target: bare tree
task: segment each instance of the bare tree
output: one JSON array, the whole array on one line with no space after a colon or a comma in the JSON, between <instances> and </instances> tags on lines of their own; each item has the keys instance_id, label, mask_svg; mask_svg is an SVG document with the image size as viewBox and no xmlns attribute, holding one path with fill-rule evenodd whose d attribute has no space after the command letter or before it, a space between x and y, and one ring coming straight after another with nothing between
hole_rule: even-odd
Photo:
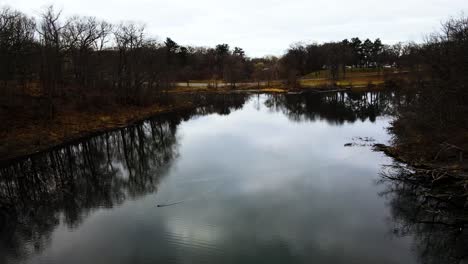
<instances>
[{"instance_id":1,"label":"bare tree","mask_svg":"<svg viewBox=\"0 0 468 264\"><path fill-rule=\"evenodd\" d=\"M35 23L33 19L28 17L17 11L14 11L6 7L0 10L0 79L3 83L3 87L7 88L7 82L15 80L23 81L31 70L29 58L31 58L30 54L34 44L34 39Z\"/></svg>"},{"instance_id":2,"label":"bare tree","mask_svg":"<svg viewBox=\"0 0 468 264\"><path fill-rule=\"evenodd\" d=\"M121 93L122 97L126 103L135 103L135 95L142 86L143 82L143 76L139 69L142 64L142 60L143 56L142 51L145 44L144 33L145 26L141 25L137 25L133 23L121 23L114 32L115 39L119 54L117 85L118 89Z\"/></svg>"},{"instance_id":3,"label":"bare tree","mask_svg":"<svg viewBox=\"0 0 468 264\"><path fill-rule=\"evenodd\" d=\"M62 74L63 58L65 47L63 40L63 33L65 26L60 20L61 11L56 12L53 6L49 6L41 15L41 21L37 30L40 36L40 40L42 45L42 70L41 74L42 76L43 86L46 90L46 95L53 96L56 92L57 86L62 83Z\"/></svg>"}]
</instances>

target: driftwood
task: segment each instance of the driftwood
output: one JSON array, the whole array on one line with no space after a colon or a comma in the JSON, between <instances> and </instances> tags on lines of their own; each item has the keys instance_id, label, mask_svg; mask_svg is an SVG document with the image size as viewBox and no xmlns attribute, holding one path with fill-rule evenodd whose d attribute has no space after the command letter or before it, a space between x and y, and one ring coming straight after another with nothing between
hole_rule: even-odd
<instances>
[{"instance_id":1,"label":"driftwood","mask_svg":"<svg viewBox=\"0 0 468 264\"><path fill-rule=\"evenodd\" d=\"M373 150L376 151L384 152L387 156L391 157L397 161L407 164L416 170L422 173L426 173L431 175L433 180L439 180L447 176L454 177L460 179L468 179L468 175L467 175L462 171L458 171L452 168L447 167L437 163L423 162L419 162L419 163L408 160L403 157L396 152L392 147L382 144L373 144ZM457 149L463 151L462 149L452 145L451 149ZM437 159L437 155L435 160Z\"/></svg>"},{"instance_id":2,"label":"driftwood","mask_svg":"<svg viewBox=\"0 0 468 264\"><path fill-rule=\"evenodd\" d=\"M182 203L186 200L167 204L158 204L157 207L166 207Z\"/></svg>"},{"instance_id":3,"label":"driftwood","mask_svg":"<svg viewBox=\"0 0 468 264\"><path fill-rule=\"evenodd\" d=\"M374 144L374 151L381 151L398 161L392 165L387 165L391 170L400 172L397 174L392 173L388 174L382 173L383 178L394 181L398 181L405 182L425 188L424 195L424 200L431 199L446 203L455 206L454 201L457 201L457 206L468 207L468 177L463 170L456 169L438 164L425 163L423 164L413 164L402 159L391 147L381 144ZM450 146L451 149L461 149L453 146Z\"/></svg>"}]
</instances>

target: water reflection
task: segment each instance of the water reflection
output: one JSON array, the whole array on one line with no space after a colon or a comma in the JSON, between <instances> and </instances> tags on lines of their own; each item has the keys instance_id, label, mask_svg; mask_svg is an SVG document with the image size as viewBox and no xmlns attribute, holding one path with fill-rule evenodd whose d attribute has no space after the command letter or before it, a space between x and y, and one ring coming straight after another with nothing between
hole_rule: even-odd
<instances>
[{"instance_id":1,"label":"water reflection","mask_svg":"<svg viewBox=\"0 0 468 264\"><path fill-rule=\"evenodd\" d=\"M392 231L396 237L414 236L414 246L418 254L420 263L435 263L458 264L468 260L468 214L465 209L466 195L457 192L451 188L449 189L444 186L432 187L432 177L418 172L414 172L398 164L384 168L381 182L387 189L381 194L388 199L392 214Z\"/></svg>"},{"instance_id":2,"label":"water reflection","mask_svg":"<svg viewBox=\"0 0 468 264\"><path fill-rule=\"evenodd\" d=\"M158 117L136 125L88 139L76 144L33 156L0 169L0 263L61 263L65 260L70 263L97 262L97 257L104 263L169 263L310 263L413 263L404 243L388 240L385 236L388 227L380 222L386 212L384 202L376 197L377 190L371 182L377 175L382 157L364 148L344 148L342 143L348 140L341 135L386 137L384 126L389 121L378 118L393 112L392 101L396 96L391 93L337 93L318 95L273 95L249 96L240 94L192 95L195 103L204 106L188 111ZM406 186L390 189L385 193L392 198L392 214L397 223L407 223L401 219L412 218L419 200L414 197L419 193ZM159 210L155 202L171 202L180 200L188 202ZM448 246L452 235L444 228L446 239L441 238L436 242ZM397 234L410 234L414 229L394 228ZM428 250L437 255L442 251L432 245ZM423 245L429 238L419 239L418 244ZM51 259L40 259L47 254L54 255ZM101 215L100 222L90 217ZM103 207L109 215L101 216ZM458 251L450 255L461 258ZM64 250L69 241L72 249ZM97 249L104 246L105 252Z\"/></svg>"},{"instance_id":3,"label":"water reflection","mask_svg":"<svg viewBox=\"0 0 468 264\"><path fill-rule=\"evenodd\" d=\"M272 109L277 111L281 111L293 121L306 121L325 120L331 124L341 125L346 122L355 122L358 120L364 121L368 118L371 122L375 122L377 116L391 114L393 111L393 102L395 98L395 94L391 92L369 92L363 93L341 92L335 93L327 93L320 95L315 94L281 95L273 95L267 100L265 104Z\"/></svg>"},{"instance_id":4,"label":"water reflection","mask_svg":"<svg viewBox=\"0 0 468 264\"><path fill-rule=\"evenodd\" d=\"M239 110L243 107L247 100L250 96L246 94L238 93L240 94L204 94L192 95L192 99L196 104L204 106L196 108L196 115L205 115L209 114L216 113L220 115L229 115L233 111ZM193 99L194 97L197 99Z\"/></svg>"},{"instance_id":5,"label":"water reflection","mask_svg":"<svg viewBox=\"0 0 468 264\"><path fill-rule=\"evenodd\" d=\"M0 169L0 263L7 263L9 258L20 259L44 249L50 241L50 235L56 226L63 222L70 228L78 227L87 216L96 208L112 208L128 199L134 199L146 194L156 192L159 182L177 156L178 146L176 136L177 128L182 120L187 120L195 116L213 113L228 114L233 110L241 108L249 96L243 95L234 95L229 97L222 95L213 95L209 96L200 96L194 99L197 104L206 105L196 109L175 114L167 114L127 128L88 139L76 144L33 156Z\"/></svg>"},{"instance_id":6,"label":"water reflection","mask_svg":"<svg viewBox=\"0 0 468 264\"><path fill-rule=\"evenodd\" d=\"M39 251L46 246L51 232L61 221L70 227L77 227L93 208L103 207L112 208L127 199L132 199L156 190L158 182L177 155L175 132L176 124L172 121L162 121L150 120L140 125L129 127L119 131L92 138L86 141L36 156L0 170L1 185L0 198L3 213L1 214L2 230L2 248L7 248L6 252L16 257L26 255L31 251ZM33 248L23 248L25 244Z\"/></svg>"}]
</instances>

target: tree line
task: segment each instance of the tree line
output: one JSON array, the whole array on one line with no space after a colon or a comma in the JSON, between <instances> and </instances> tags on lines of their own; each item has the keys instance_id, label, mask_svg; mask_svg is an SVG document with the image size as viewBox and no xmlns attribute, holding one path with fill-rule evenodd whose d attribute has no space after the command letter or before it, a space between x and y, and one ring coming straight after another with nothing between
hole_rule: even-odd
<instances>
[{"instance_id":1,"label":"tree line","mask_svg":"<svg viewBox=\"0 0 468 264\"><path fill-rule=\"evenodd\" d=\"M304 44L299 43L292 45L281 58L282 74L289 84L295 85L298 78L313 72L317 72L321 70L328 70L330 79L335 80L346 78L346 71L357 68L372 68L381 71L385 68L390 68L402 70L408 70L419 62L415 59L415 55L422 46L415 43L404 43L400 42L392 45L385 44L378 38L373 41L369 39L362 41L360 38L357 37L337 42L333 42Z\"/></svg>"},{"instance_id":2,"label":"tree line","mask_svg":"<svg viewBox=\"0 0 468 264\"><path fill-rule=\"evenodd\" d=\"M391 67L422 73L418 81L429 75L434 79L447 80L463 74L466 66L461 60L466 57L466 44L453 44L465 36L466 18L450 20L445 26L442 33L433 35L423 44L409 43L385 44L379 39L374 40L354 38L336 42L301 44L294 44L280 57L249 58L241 47L232 48L227 44L220 44L213 47L196 47L180 45L170 38L160 42L150 36L143 25L126 22L112 24L94 17L76 16L66 18L51 6L44 10L37 19L30 17L19 11L6 7L0 8L0 92L2 96L0 105L7 109L18 95L35 88L41 96L41 107L48 106L47 115L53 116L55 109L53 101L57 98L69 97L76 101L84 101L96 105L109 101L121 104L144 105L163 97L164 91L181 82L189 84L190 80L211 80L211 85L217 87L220 80L234 87L240 82L269 82L273 80L280 80L292 87L298 86L298 79L312 72L327 70L333 80L346 77L347 69L358 68L378 68ZM30 104L25 98L17 104L26 105Z\"/></svg>"},{"instance_id":3,"label":"tree line","mask_svg":"<svg viewBox=\"0 0 468 264\"><path fill-rule=\"evenodd\" d=\"M51 97L65 93L64 87L80 87L77 91L81 97L94 93L100 93L110 88L120 101L124 103L138 104L156 96L155 92L169 88L176 82L188 82L192 80L213 80L213 86L217 86L219 79L235 87L237 82L248 81L269 81L287 77L293 73L299 76L328 66L333 72L348 65L367 67L392 62L395 56L378 39L373 42L367 39L363 43L358 37L338 43L329 43L292 46L282 58L271 56L260 58L248 58L243 49L238 47L231 48L228 44L220 44L213 48L183 46L168 37L164 42L159 42L149 36L144 26L133 23L122 23L114 25L93 17L77 16L65 18L51 6L41 13L39 19L35 19L15 10L5 7L0 10L0 81L3 90L14 89L39 80L45 95Z\"/></svg>"},{"instance_id":4,"label":"tree line","mask_svg":"<svg viewBox=\"0 0 468 264\"><path fill-rule=\"evenodd\" d=\"M51 105L50 114L54 112L52 101L58 97L71 97L75 100L99 100L108 99L122 104L143 105L152 102L177 82L190 82L190 80L214 80L213 85L217 86L218 82L223 80L234 86L239 82L254 78L265 78L269 73L267 69L269 60L264 59L252 60L246 56L244 50L238 47L231 48L228 44L220 44L212 48L183 46L168 38L164 42L159 42L148 35L144 26L135 23L125 22L115 25L93 17L77 16L65 18L51 6L41 13L39 19L35 19L15 10L5 7L0 10L0 89L4 99L1 103L7 104L6 99L35 86L40 87L41 94Z\"/></svg>"}]
</instances>

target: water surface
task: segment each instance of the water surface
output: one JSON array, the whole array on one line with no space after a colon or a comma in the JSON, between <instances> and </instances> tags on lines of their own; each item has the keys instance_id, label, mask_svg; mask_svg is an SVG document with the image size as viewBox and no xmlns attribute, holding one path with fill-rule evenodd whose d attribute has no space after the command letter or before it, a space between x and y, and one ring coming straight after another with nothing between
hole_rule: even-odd
<instances>
[{"instance_id":1,"label":"water surface","mask_svg":"<svg viewBox=\"0 0 468 264\"><path fill-rule=\"evenodd\" d=\"M1 199L4 209L0 239L0 263L360 263L417 263L413 236L395 236L392 227L393 215L389 200L381 195L387 186L378 183L382 166L393 162L381 153L373 152L369 144L389 142L387 130L392 109L388 94L354 94L340 93L314 96L229 95L219 96L212 105L192 112L162 116L128 128L89 139L79 143L33 157L1 169Z\"/></svg>"}]
</instances>

